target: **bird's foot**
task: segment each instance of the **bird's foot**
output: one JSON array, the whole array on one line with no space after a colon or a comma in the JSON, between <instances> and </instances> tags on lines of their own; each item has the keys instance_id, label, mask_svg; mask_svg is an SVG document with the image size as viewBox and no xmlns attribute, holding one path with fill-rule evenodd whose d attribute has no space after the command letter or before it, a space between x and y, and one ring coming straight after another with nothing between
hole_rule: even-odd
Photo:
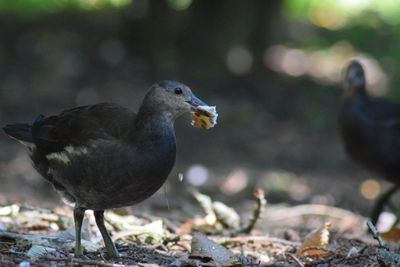
<instances>
[{"instance_id":1,"label":"bird's foot","mask_svg":"<svg viewBox=\"0 0 400 267\"><path fill-rule=\"evenodd\" d=\"M106 255L105 256L106 259L109 260L116 260L120 258L120 255L118 251L116 250L114 251L107 251Z\"/></svg>"},{"instance_id":2,"label":"bird's foot","mask_svg":"<svg viewBox=\"0 0 400 267\"><path fill-rule=\"evenodd\" d=\"M81 245L79 243L78 246L75 247L74 252L74 258L85 260L89 260L89 258L87 256L83 255L83 249Z\"/></svg>"}]
</instances>

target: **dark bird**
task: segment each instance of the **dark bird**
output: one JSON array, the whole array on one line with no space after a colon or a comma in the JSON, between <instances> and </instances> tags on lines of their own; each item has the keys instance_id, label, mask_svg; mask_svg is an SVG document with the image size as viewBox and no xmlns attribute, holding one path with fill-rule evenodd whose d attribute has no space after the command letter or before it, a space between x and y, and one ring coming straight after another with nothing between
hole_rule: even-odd
<instances>
[{"instance_id":1,"label":"dark bird","mask_svg":"<svg viewBox=\"0 0 400 267\"><path fill-rule=\"evenodd\" d=\"M140 202L151 196L163 185L175 162L176 148L176 140L173 123L176 118L185 113L195 111L197 106L207 106L193 94L188 86L175 81L162 81L151 86L140 107L137 114L124 107L109 103L102 103L89 106L83 106L65 110L61 114L47 117L40 115L30 124L20 123L7 125L3 128L6 133L28 147L34 166L41 175L54 186L54 187L67 202L74 203L74 216L76 236L75 256L82 256L81 237L81 228L84 214L87 209L93 210L97 225L102 235L109 256L115 258L120 256L104 224L104 210L132 205Z\"/></svg>"},{"instance_id":2,"label":"dark bird","mask_svg":"<svg viewBox=\"0 0 400 267\"><path fill-rule=\"evenodd\" d=\"M397 190L400 184L400 104L383 99L371 96L366 92L366 79L364 70L361 64L356 61L352 61L347 68L343 82L344 91L339 108L338 121L339 130L345 150L351 159L357 162L366 168L394 184L392 188L380 197L372 211L371 216L372 221L376 223L385 204L393 193Z\"/></svg>"}]
</instances>

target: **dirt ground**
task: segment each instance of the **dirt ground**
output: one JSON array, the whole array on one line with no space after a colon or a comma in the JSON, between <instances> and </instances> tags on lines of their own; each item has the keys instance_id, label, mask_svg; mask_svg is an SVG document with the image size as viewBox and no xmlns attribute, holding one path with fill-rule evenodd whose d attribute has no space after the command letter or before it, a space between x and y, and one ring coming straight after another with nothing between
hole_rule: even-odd
<instances>
[{"instance_id":1,"label":"dirt ground","mask_svg":"<svg viewBox=\"0 0 400 267\"><path fill-rule=\"evenodd\" d=\"M73 258L73 234L71 209L67 207L60 207L50 210L33 207L14 205L0 207L0 262L1 266L194 266L190 263L180 260L186 255L191 255L191 242L194 232L202 232L208 235L209 239L225 247L238 256L238 262L217 265L212 258L202 259L209 266L362 266L380 266L377 259L377 254L380 249L377 242L366 232L365 219L347 210L321 205L278 206L274 205L265 208L257 224L250 234L236 233L231 229L221 229L214 225L208 225L202 216L191 217L181 212L172 211L175 220L147 215L134 216L126 209L111 211L106 214L107 225L113 236L122 258L116 260L108 260L92 215L88 215L84 229L85 249L85 258ZM311 232L324 226L328 221L331 226L327 243L323 244L319 241L307 246L305 252L299 253L301 245ZM389 243L388 247L394 252L398 252L398 245ZM47 241L42 243L33 238L39 238ZM250 201L247 206L254 206ZM323 239L322 232L318 238ZM57 242L51 243L55 237ZM39 248L39 252L33 250Z\"/></svg>"}]
</instances>

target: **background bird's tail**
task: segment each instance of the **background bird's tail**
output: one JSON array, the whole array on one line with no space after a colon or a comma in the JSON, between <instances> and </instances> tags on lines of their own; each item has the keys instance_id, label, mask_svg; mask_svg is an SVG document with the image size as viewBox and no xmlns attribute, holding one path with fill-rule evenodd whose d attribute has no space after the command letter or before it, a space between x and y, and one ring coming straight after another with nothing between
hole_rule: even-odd
<instances>
[{"instance_id":1,"label":"background bird's tail","mask_svg":"<svg viewBox=\"0 0 400 267\"><path fill-rule=\"evenodd\" d=\"M16 139L21 141L33 143L34 141L31 130L32 126L30 124L22 123L17 123L15 124L9 124L4 127L3 128L6 134Z\"/></svg>"}]
</instances>

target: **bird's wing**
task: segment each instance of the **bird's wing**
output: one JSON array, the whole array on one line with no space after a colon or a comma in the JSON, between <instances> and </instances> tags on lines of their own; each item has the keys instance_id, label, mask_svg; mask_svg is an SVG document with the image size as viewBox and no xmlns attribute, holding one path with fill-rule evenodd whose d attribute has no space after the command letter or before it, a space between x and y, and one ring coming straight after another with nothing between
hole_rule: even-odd
<instances>
[{"instance_id":1,"label":"bird's wing","mask_svg":"<svg viewBox=\"0 0 400 267\"><path fill-rule=\"evenodd\" d=\"M377 145L383 147L400 147L400 104L383 99L377 98L370 98L370 105L368 105L368 109L366 114L367 121L367 129L364 134L368 135L371 134L374 136L379 136L379 141Z\"/></svg>"},{"instance_id":2,"label":"bird's wing","mask_svg":"<svg viewBox=\"0 0 400 267\"><path fill-rule=\"evenodd\" d=\"M393 120L399 120L400 123L400 104L385 99L377 98L372 98L372 96L369 100L370 116L375 120L379 120L383 121L388 120L392 121Z\"/></svg>"},{"instance_id":3,"label":"bird's wing","mask_svg":"<svg viewBox=\"0 0 400 267\"><path fill-rule=\"evenodd\" d=\"M46 117L40 114L32 124L32 135L37 146L45 148L49 151L57 151L63 149L66 145L81 146L87 144L90 140L103 139L116 139L120 138L126 133L132 124L136 114L125 108L115 104L105 103L101 103L95 105L78 107L66 110L58 115Z\"/></svg>"}]
</instances>

